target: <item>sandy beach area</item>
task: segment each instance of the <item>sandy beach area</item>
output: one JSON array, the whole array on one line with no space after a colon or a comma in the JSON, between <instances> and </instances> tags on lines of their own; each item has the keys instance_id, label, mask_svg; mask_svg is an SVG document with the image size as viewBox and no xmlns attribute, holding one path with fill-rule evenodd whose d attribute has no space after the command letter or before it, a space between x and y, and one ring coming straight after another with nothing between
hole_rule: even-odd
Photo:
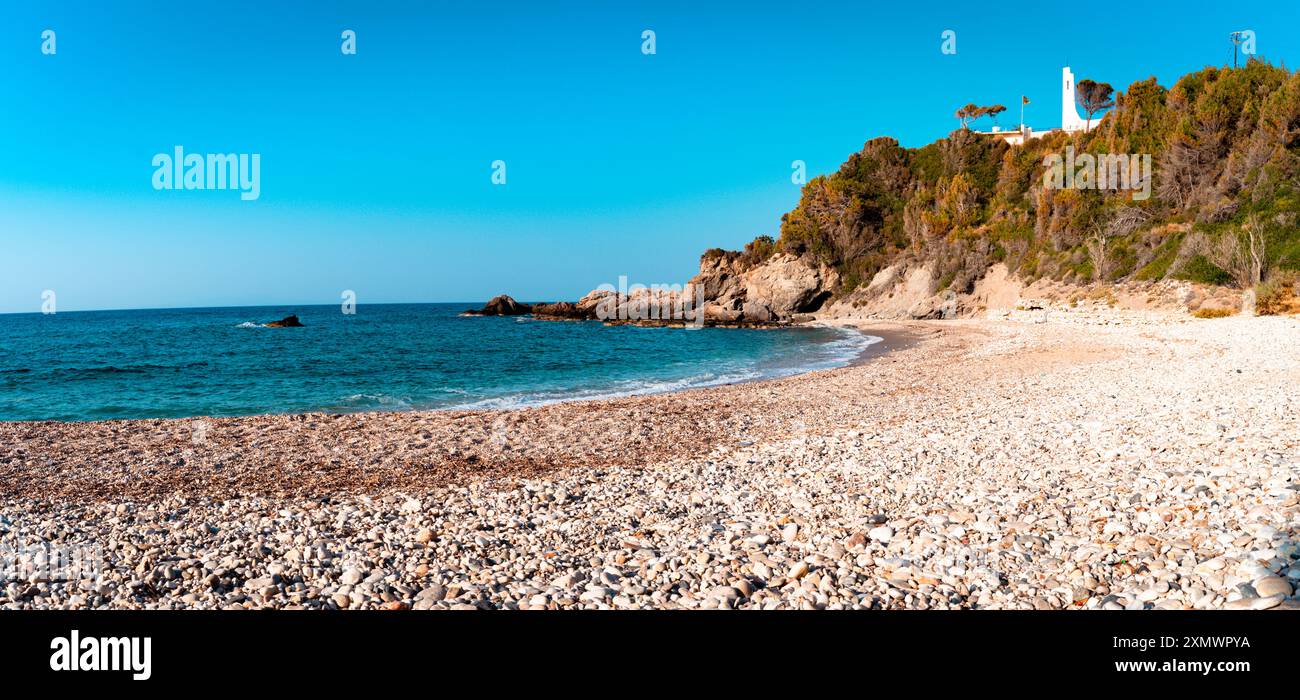
<instances>
[{"instance_id":1,"label":"sandy beach area","mask_svg":"<svg viewBox=\"0 0 1300 700\"><path fill-rule=\"evenodd\" d=\"M887 339L853 366L777 380L613 400L560 404L508 412L462 411L57 423L0 423L0 551L17 575L0 585L0 608L90 607L517 608L1291 608L1300 574L1300 319L1284 317L1200 320L1161 313L1079 310L1011 313L997 319L924 322L841 321ZM62 577L56 567L14 567L42 554L94 563L95 577Z\"/></svg>"}]
</instances>

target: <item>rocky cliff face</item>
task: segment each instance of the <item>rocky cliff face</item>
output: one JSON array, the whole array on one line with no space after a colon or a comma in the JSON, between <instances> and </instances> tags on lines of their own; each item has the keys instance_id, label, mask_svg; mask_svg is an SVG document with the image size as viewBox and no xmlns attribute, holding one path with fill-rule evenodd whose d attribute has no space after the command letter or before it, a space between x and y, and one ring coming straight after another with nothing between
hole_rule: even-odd
<instances>
[{"instance_id":1,"label":"rocky cliff face","mask_svg":"<svg viewBox=\"0 0 1300 700\"><path fill-rule=\"evenodd\" d=\"M764 326L787 324L822 308L838 282L838 275L834 270L791 255L777 255L756 263L752 256L734 252L712 251L702 256L699 273L679 290L639 288L623 292L606 289L593 290L576 303L541 304L533 307L534 316L552 320L574 319L650 325L677 324Z\"/></svg>"},{"instance_id":2,"label":"rocky cliff face","mask_svg":"<svg viewBox=\"0 0 1300 700\"><path fill-rule=\"evenodd\" d=\"M715 263L701 265L706 271L695 279L719 294L704 305L706 319L737 325L775 325L817 318L844 318L898 320L933 320L978 317L1017 310L1088 305L1130 309L1196 312L1210 310L1238 311L1243 303L1242 290L1184 280L1134 280L1085 283L1049 279L1026 280L1012 273L1004 263L995 264L965 292L936 288L932 264L893 265L880 270L869 283L843 295L831 297L838 281L834 270L818 270L797 260L768 261L738 274L729 274L724 278Z\"/></svg>"},{"instance_id":3,"label":"rocky cliff face","mask_svg":"<svg viewBox=\"0 0 1300 700\"><path fill-rule=\"evenodd\" d=\"M818 311L830 296L838 281L838 275L834 270L788 254L775 255L759 264L754 264L743 255L707 255L702 259L700 272L689 284L703 290L705 318L719 321L763 324L788 322L802 315Z\"/></svg>"}]
</instances>

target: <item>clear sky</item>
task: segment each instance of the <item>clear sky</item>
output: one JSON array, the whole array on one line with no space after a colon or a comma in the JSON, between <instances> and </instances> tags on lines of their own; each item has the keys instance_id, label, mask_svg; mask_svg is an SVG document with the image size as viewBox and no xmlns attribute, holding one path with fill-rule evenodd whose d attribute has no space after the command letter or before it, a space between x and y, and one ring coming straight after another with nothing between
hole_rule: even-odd
<instances>
[{"instance_id":1,"label":"clear sky","mask_svg":"<svg viewBox=\"0 0 1300 700\"><path fill-rule=\"evenodd\" d=\"M502 291L524 300L573 299L604 282L681 283L693 275L705 247L738 247L759 234L777 235L780 216L799 200L790 162L806 161L809 176L832 171L869 138L890 134L908 146L921 146L955 129L954 108L969 102L1006 104L1002 125L1015 125L1019 95L1031 97L1026 122L1040 128L1059 126L1059 76L1067 59L1078 76L1125 86L1153 74L1166 86L1185 72L1231 61L1230 30L1254 29L1260 56L1292 66L1300 63L1300 10L1295 2L1018 3L876 2L515 2L243 2L76 2L4 0L0 16L0 312L38 312L43 289L57 292L59 310L277 304L338 303L343 289L355 290L358 302L481 301ZM152 158L179 145L191 153L259 153L261 198L243 202L236 191L155 191ZM357 32L356 56L340 52L344 29ZM940 52L945 29L957 32L957 54ZM642 31L656 31L656 54L642 55ZM56 31L56 54L43 55L41 34ZM506 163L506 185L492 184L494 160Z\"/></svg>"}]
</instances>

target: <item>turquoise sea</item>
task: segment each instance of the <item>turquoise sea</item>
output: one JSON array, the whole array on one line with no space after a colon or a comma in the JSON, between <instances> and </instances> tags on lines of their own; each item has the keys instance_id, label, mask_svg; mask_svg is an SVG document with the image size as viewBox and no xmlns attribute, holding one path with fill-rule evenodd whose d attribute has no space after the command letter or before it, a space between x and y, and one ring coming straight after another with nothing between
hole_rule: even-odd
<instances>
[{"instance_id":1,"label":"turquoise sea","mask_svg":"<svg viewBox=\"0 0 1300 700\"><path fill-rule=\"evenodd\" d=\"M242 415L317 411L336 412L457 408L512 408L558 401L649 393L775 377L847 364L875 339L855 331L825 328L796 328L771 330L608 327L598 322L546 322L524 317L463 317L458 314L476 303L450 304L360 305L348 316L339 305L74 312L0 315L0 420L87 420ZM304 328L267 328L260 325L292 313L300 316Z\"/></svg>"}]
</instances>

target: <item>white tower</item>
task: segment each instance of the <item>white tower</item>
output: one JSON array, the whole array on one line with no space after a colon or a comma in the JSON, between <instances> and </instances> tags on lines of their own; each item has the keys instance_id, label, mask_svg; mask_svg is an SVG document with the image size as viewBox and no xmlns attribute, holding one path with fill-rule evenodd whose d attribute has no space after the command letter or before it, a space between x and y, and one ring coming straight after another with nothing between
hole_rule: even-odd
<instances>
[{"instance_id":1,"label":"white tower","mask_svg":"<svg viewBox=\"0 0 1300 700\"><path fill-rule=\"evenodd\" d=\"M1074 76L1067 65L1063 68L1062 79L1062 130L1068 133L1088 130L1088 125L1086 121L1078 116L1076 109L1076 97Z\"/></svg>"}]
</instances>

